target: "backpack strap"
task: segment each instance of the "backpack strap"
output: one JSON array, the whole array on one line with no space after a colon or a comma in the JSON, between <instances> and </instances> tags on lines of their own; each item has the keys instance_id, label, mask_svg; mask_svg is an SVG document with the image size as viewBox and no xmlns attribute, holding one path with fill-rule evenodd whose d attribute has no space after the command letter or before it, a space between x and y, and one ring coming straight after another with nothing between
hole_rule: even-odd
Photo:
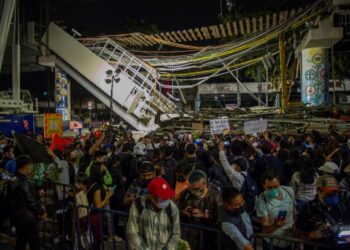
<instances>
[{"instance_id":1,"label":"backpack strap","mask_svg":"<svg viewBox=\"0 0 350 250\"><path fill-rule=\"evenodd\" d=\"M142 206L141 198L139 196L135 201L135 205L137 210L139 214L140 217L144 208L143 204Z\"/></svg>"},{"instance_id":2,"label":"backpack strap","mask_svg":"<svg viewBox=\"0 0 350 250\"><path fill-rule=\"evenodd\" d=\"M173 225L174 221L172 214L172 212L171 203L165 208L166 212L166 213L169 219L171 227Z\"/></svg>"},{"instance_id":3,"label":"backpack strap","mask_svg":"<svg viewBox=\"0 0 350 250\"><path fill-rule=\"evenodd\" d=\"M285 188L283 188L282 184L281 187L280 185L281 189L285 191L291 199L293 202L294 199L291 193Z\"/></svg>"}]
</instances>

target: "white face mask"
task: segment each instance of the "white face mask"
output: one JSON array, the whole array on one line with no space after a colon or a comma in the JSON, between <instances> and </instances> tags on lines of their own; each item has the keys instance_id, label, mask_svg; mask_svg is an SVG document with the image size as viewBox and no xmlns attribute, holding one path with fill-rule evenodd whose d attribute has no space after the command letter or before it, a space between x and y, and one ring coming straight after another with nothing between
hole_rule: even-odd
<instances>
[{"instance_id":1,"label":"white face mask","mask_svg":"<svg viewBox=\"0 0 350 250\"><path fill-rule=\"evenodd\" d=\"M157 203L157 207L160 209L163 209L169 206L170 202L170 200L167 200Z\"/></svg>"}]
</instances>

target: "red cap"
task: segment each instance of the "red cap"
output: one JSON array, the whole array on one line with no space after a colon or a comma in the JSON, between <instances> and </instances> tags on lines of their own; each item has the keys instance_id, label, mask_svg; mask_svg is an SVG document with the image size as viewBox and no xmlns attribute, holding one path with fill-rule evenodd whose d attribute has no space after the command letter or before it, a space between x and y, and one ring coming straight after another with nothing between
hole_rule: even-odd
<instances>
[{"instance_id":1,"label":"red cap","mask_svg":"<svg viewBox=\"0 0 350 250\"><path fill-rule=\"evenodd\" d=\"M165 180L161 177L157 177L150 182L147 188L149 194L152 194L162 199L163 200L167 200L172 198L175 196L175 192L174 191L169 185L166 180Z\"/></svg>"}]
</instances>

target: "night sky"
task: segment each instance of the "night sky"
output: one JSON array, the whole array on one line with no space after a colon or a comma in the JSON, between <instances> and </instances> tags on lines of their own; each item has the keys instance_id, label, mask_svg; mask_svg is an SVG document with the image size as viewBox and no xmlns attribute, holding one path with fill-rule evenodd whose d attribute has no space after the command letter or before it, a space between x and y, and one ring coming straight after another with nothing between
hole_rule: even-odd
<instances>
[{"instance_id":1,"label":"night sky","mask_svg":"<svg viewBox=\"0 0 350 250\"><path fill-rule=\"evenodd\" d=\"M150 24L155 25L158 31L164 31L191 28L200 26L216 24L221 22L218 18L220 11L220 0L116 0L21 0L22 16L21 21L36 21L40 26L40 9L43 16L44 5L41 3L49 2L50 21L60 21L59 24L67 27L68 32L72 27L80 32L84 37L105 34L114 34L132 32L144 32ZM314 1L306 0L236 0L236 14L241 17L245 17L254 15L265 15L269 12L288 9L297 8L302 5L306 5ZM53 74L48 68L46 72L26 73L21 74L22 89L31 89L33 97L37 97L41 100L52 99L53 87ZM11 88L11 74L0 74L1 90ZM72 93L81 93L83 97L91 95L77 84L72 88ZM226 0L221 0L224 15L228 13L226 5ZM41 23L42 28L46 27L46 23ZM48 95L44 95L47 91Z\"/></svg>"},{"instance_id":2,"label":"night sky","mask_svg":"<svg viewBox=\"0 0 350 250\"><path fill-rule=\"evenodd\" d=\"M50 0L50 19L57 21L61 21L69 28L75 28L85 36L105 34L113 34L125 32L136 32L141 31L139 27L155 24L159 31L190 28L198 26L215 24L220 23L219 17L220 11L220 0ZM311 3L311 0L228 0L235 3L235 8L237 15L243 17L250 16L254 13L264 15L268 11L272 12L277 10L281 10L294 8ZM38 20L39 16L39 3L45 0L27 0L23 2L27 20ZM226 6L226 0L221 0L224 15L229 13ZM130 25L130 20L137 20L139 25Z\"/></svg>"}]
</instances>

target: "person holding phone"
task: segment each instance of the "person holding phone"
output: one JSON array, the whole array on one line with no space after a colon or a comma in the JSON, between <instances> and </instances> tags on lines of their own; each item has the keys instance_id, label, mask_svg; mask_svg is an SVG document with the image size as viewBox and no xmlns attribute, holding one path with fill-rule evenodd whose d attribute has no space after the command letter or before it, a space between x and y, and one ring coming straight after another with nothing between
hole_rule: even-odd
<instances>
[{"instance_id":1,"label":"person holding phone","mask_svg":"<svg viewBox=\"0 0 350 250\"><path fill-rule=\"evenodd\" d=\"M257 205L257 215L260 219L261 225L264 233L273 235L274 236L279 236L290 237L294 223L295 209L295 201L293 188L280 185L280 178L278 174L273 171L266 171L262 177L262 185L265 190L258 198L256 205ZM272 250L290 249L290 242L279 240L272 240L271 242L272 246L270 246L270 241L266 238L263 242L263 249L274 249Z\"/></svg>"}]
</instances>

